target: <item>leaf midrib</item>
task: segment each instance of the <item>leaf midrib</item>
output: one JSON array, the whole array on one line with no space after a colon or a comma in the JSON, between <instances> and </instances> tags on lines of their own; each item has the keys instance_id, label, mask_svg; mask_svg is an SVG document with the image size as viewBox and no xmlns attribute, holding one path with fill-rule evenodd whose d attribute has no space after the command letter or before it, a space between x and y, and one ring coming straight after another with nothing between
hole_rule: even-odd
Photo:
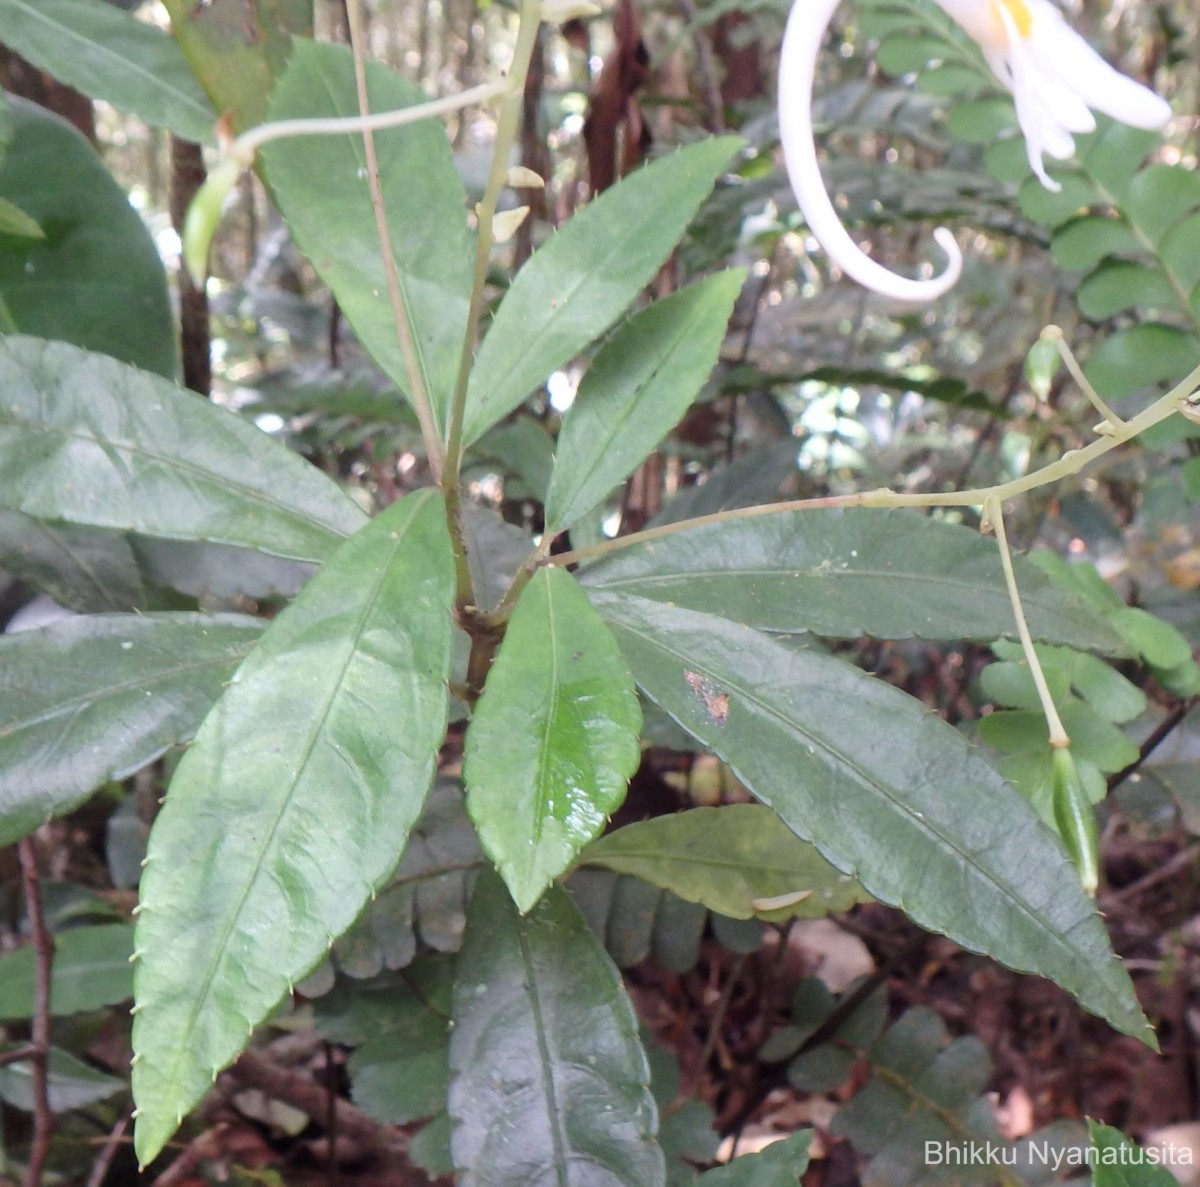
<instances>
[{"instance_id":1,"label":"leaf midrib","mask_svg":"<svg viewBox=\"0 0 1200 1187\"><path fill-rule=\"evenodd\" d=\"M378 576L371 589L370 596L364 599L362 611L347 638L348 645L345 657L319 715L315 718L294 778L264 834L255 860L250 868L253 872L246 880L237 901L230 911L217 943L212 948L213 959L209 963L196 994L193 998L182 1033L186 1037L193 1033L198 1017L210 994L219 966L223 962L229 941L250 894L262 871L265 855L272 845L285 814L291 805L297 787L327 720L350 665L357 654L366 623L376 606L380 590L386 580L394 557L402 546L418 509L414 507L405 524L394 526L388 558L380 564ZM190 1053L186 1042L176 1051L168 1081L178 1081L177 1071L180 1064Z\"/></svg>"},{"instance_id":2,"label":"leaf midrib","mask_svg":"<svg viewBox=\"0 0 1200 1187\"><path fill-rule=\"evenodd\" d=\"M974 871L978 877L1017 907L1019 911L1036 924L1045 937L1063 947L1059 933L1022 897L1008 890L1008 885L982 866L953 840L934 827L924 814L918 816L906 809L902 803L847 756L836 750L825 740L805 730L801 724L786 717L775 708L729 678L729 673L712 671L694 656L684 655L658 638L620 621L620 627L646 640L649 645L665 652L687 669L705 674L719 686L736 691L765 716L773 719L788 731L793 731L828 753L833 754L859 777L897 812L931 839L942 842L946 850L960 858L964 866ZM1077 954L1067 947L1072 964L1077 963ZM847 871L854 877L861 881L858 871Z\"/></svg>"},{"instance_id":3,"label":"leaf midrib","mask_svg":"<svg viewBox=\"0 0 1200 1187\"><path fill-rule=\"evenodd\" d=\"M11 414L0 418L0 426L11 425L27 431L53 437L77 440L97 446L108 456L110 449L132 460L140 458L206 480L204 485L230 491L296 524L315 528L334 538L334 543L349 538L338 529L291 504L272 499L268 494L239 482L233 475L219 475L179 456L150 450L136 443L116 442L91 433L67 429L41 421L29 420ZM231 544L294 560L320 564L324 556L296 556L291 553L268 553L264 544L209 535L169 535L162 531L131 526L127 529L160 538ZM114 525L106 523L93 524L78 520L81 525L110 528ZM37 519L38 515L17 506L12 508Z\"/></svg>"},{"instance_id":4,"label":"leaf midrib","mask_svg":"<svg viewBox=\"0 0 1200 1187\"><path fill-rule=\"evenodd\" d=\"M546 1028L540 998L536 965L532 957L525 933L524 921L518 917L513 922L524 972L524 978L537 1041L542 1083L554 1153L555 1176L559 1187L569 1187L567 1144L561 1126L566 1122L558 1104L551 1057L546 1036Z\"/></svg>"},{"instance_id":5,"label":"leaf midrib","mask_svg":"<svg viewBox=\"0 0 1200 1187\"><path fill-rule=\"evenodd\" d=\"M578 513L572 514L573 505L579 502L597 471L601 468L613 442L632 419L639 408L643 394L671 364L681 345L690 337L697 322L702 321L708 311L701 302L684 324L678 328L666 351L654 364L647 375L627 394L625 405L616 419L590 448L591 462L585 466L582 477L575 483L575 492L566 509L558 518L559 522L551 526L551 530L559 530L579 517Z\"/></svg>"},{"instance_id":6,"label":"leaf midrib","mask_svg":"<svg viewBox=\"0 0 1200 1187\"><path fill-rule=\"evenodd\" d=\"M600 581L583 581L589 588L598 591L614 591L669 588L676 585L706 582L742 583L747 578L833 581L837 579L860 579L873 582L931 584L966 593L978 600L980 592L978 586L950 575L943 576L863 568L832 569L825 571L811 567L781 566L777 568L758 568L677 570L640 576L635 575ZM1043 600L1039 591L1029 594L1022 591L1022 600L1026 605L1040 607L1045 613L1074 622L1078 616Z\"/></svg>"},{"instance_id":7,"label":"leaf midrib","mask_svg":"<svg viewBox=\"0 0 1200 1187\"><path fill-rule=\"evenodd\" d=\"M65 713L87 708L98 701L125 693L154 687L167 680L183 675L225 665L249 653L259 636L255 635L245 646L233 647L223 655L197 662L178 664L168 669L161 669L153 677L129 679L108 684L99 689L60 701L40 712L7 725L0 725L0 743L22 731L27 731L52 721Z\"/></svg>"}]
</instances>

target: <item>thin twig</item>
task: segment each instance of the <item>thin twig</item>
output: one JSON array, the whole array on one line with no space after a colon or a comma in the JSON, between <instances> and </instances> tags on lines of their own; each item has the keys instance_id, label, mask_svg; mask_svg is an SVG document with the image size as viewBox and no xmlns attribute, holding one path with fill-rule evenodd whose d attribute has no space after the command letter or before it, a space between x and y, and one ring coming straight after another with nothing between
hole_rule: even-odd
<instances>
[{"instance_id":1,"label":"thin twig","mask_svg":"<svg viewBox=\"0 0 1200 1187\"><path fill-rule=\"evenodd\" d=\"M256 1088L271 1097L294 1107L318 1123L325 1123L329 1110L329 1100L324 1088L309 1077L274 1063L256 1050L247 1050L227 1073L244 1086ZM406 1158L409 1138L399 1130L376 1121L351 1103L339 1097L334 1100L334 1124L338 1133L354 1144L393 1160ZM419 1172L414 1165L410 1171L414 1184L426 1181L415 1177Z\"/></svg>"},{"instance_id":2,"label":"thin twig","mask_svg":"<svg viewBox=\"0 0 1200 1187\"><path fill-rule=\"evenodd\" d=\"M0 1068L16 1063L30 1061L36 1054L36 1047L31 1043L0 1054Z\"/></svg>"},{"instance_id":3,"label":"thin twig","mask_svg":"<svg viewBox=\"0 0 1200 1187\"><path fill-rule=\"evenodd\" d=\"M333 1045L326 1040L323 1044L326 1102L325 1122L327 1134L327 1171L329 1187L337 1187L337 1141L338 1133L337 1094L335 1084L335 1065L333 1057Z\"/></svg>"},{"instance_id":4,"label":"thin twig","mask_svg":"<svg viewBox=\"0 0 1200 1187\"><path fill-rule=\"evenodd\" d=\"M717 75L715 56L705 28L700 26L696 7L692 0L678 0L680 10L691 30L693 43L696 53L696 65L709 114L709 129L716 134L726 131L724 103Z\"/></svg>"},{"instance_id":5,"label":"thin twig","mask_svg":"<svg viewBox=\"0 0 1200 1187\"><path fill-rule=\"evenodd\" d=\"M409 396L418 419L429 464L435 481L440 481L444 462L443 444L416 350L413 331L403 300L381 186L373 133L369 126L362 129L368 181L390 304L408 379ZM361 0L349 0L347 11L349 18L358 100L361 116L368 117L370 109L365 70L366 39L361 14Z\"/></svg>"},{"instance_id":6,"label":"thin twig","mask_svg":"<svg viewBox=\"0 0 1200 1187\"><path fill-rule=\"evenodd\" d=\"M1115 891L1107 892L1100 905L1102 913L1108 913L1140 893L1174 877L1200 858L1200 844L1193 844L1178 852L1170 859L1141 878Z\"/></svg>"},{"instance_id":7,"label":"thin twig","mask_svg":"<svg viewBox=\"0 0 1200 1187\"><path fill-rule=\"evenodd\" d=\"M518 130L522 110L524 87L540 24L540 0L521 0L517 35L508 82L510 88L501 103L497 120L491 165L483 196L476 208L477 223L476 254L472 287L462 351L448 415L444 485L449 488L457 485L461 468L466 401L475 343L494 238L494 218L498 202L507 180L510 151Z\"/></svg>"},{"instance_id":8,"label":"thin twig","mask_svg":"<svg viewBox=\"0 0 1200 1187\"><path fill-rule=\"evenodd\" d=\"M746 956L740 953L734 960L711 1018L700 1060L700 1067L707 1067L718 1042L722 1025L734 992L746 963Z\"/></svg>"},{"instance_id":9,"label":"thin twig","mask_svg":"<svg viewBox=\"0 0 1200 1187\"><path fill-rule=\"evenodd\" d=\"M1132 440L1176 413L1200 384L1199 366L1172 390L1114 431L1080 449L1070 451L1057 460L1028 475L992 486L963 491L911 493L897 492L884 488L846 495L828 496L733 509L661 525L590 546L550 556L545 563L567 566L678 533L737 520L826 508L868 507L873 508L920 508L980 506L992 498L1003 501L1077 474L1092 462Z\"/></svg>"},{"instance_id":10,"label":"thin twig","mask_svg":"<svg viewBox=\"0 0 1200 1187\"><path fill-rule=\"evenodd\" d=\"M1052 696L1026 620L1012 562L1000 500L993 497L984 503L985 521L995 534L1006 585L1018 634L1027 665L1033 680L1048 730L1050 746L1062 750L1071 744Z\"/></svg>"},{"instance_id":11,"label":"thin twig","mask_svg":"<svg viewBox=\"0 0 1200 1187\"><path fill-rule=\"evenodd\" d=\"M194 1137L170 1166L154 1180L153 1187L175 1187L189 1177L193 1171L205 1160L216 1158L221 1152L223 1134L228 1124L219 1122Z\"/></svg>"},{"instance_id":12,"label":"thin twig","mask_svg":"<svg viewBox=\"0 0 1200 1187\"><path fill-rule=\"evenodd\" d=\"M25 898L35 956L35 994L31 1033L31 1048L33 1111L33 1133L29 1158L24 1178L24 1187L40 1187L53 1133L54 1118L50 1108L48 1064L50 1041L50 1000L54 945L43 912L36 852L32 839L27 837L17 843Z\"/></svg>"},{"instance_id":13,"label":"thin twig","mask_svg":"<svg viewBox=\"0 0 1200 1187\"><path fill-rule=\"evenodd\" d=\"M1197 698L1189 698L1180 704L1165 718L1159 724L1141 744L1138 757L1124 768L1109 776L1106 789L1110 793L1132 775L1136 773L1158 746L1178 727L1197 702Z\"/></svg>"},{"instance_id":14,"label":"thin twig","mask_svg":"<svg viewBox=\"0 0 1200 1187\"><path fill-rule=\"evenodd\" d=\"M117 1121L99 1154L84 1187L102 1187L130 1121L130 1117L127 1112Z\"/></svg>"}]
</instances>

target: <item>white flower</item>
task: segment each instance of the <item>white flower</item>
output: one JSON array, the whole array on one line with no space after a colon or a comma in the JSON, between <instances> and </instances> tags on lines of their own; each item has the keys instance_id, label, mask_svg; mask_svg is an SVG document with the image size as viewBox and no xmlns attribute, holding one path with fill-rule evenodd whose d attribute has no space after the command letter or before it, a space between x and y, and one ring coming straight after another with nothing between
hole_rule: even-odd
<instances>
[{"instance_id":1,"label":"white flower","mask_svg":"<svg viewBox=\"0 0 1200 1187\"><path fill-rule=\"evenodd\" d=\"M1074 134L1091 132L1095 127L1092 109L1137 128L1158 129L1168 122L1172 110L1159 96L1113 69L1068 25L1050 0L935 0L978 43L997 78L1013 95L1031 167L1044 186L1054 191L1060 188L1045 172L1044 157L1066 160L1075 152ZM779 85L780 134L790 181L811 233L845 273L868 288L899 299L927 301L944 293L959 279L962 263L961 253L948 229L938 227L933 236L950 260L942 273L930 279L914 280L901 277L870 259L847 233L820 179L810 110L816 64L824 32L840 0L794 0L782 46Z\"/></svg>"}]
</instances>

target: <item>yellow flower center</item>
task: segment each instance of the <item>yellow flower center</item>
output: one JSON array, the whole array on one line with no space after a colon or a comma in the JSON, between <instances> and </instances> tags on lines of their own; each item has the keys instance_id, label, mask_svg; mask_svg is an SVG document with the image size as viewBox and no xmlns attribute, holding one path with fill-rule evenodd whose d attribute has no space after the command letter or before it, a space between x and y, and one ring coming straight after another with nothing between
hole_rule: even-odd
<instances>
[{"instance_id":1,"label":"yellow flower center","mask_svg":"<svg viewBox=\"0 0 1200 1187\"><path fill-rule=\"evenodd\" d=\"M1006 8L1021 37L1027 39L1031 35L1033 23L1033 15L1024 0L993 0L993 4L1000 4Z\"/></svg>"},{"instance_id":2,"label":"yellow flower center","mask_svg":"<svg viewBox=\"0 0 1200 1187\"><path fill-rule=\"evenodd\" d=\"M1003 54L1010 49L1010 29L1020 40L1029 40L1033 35L1035 20L1034 10L1028 0L937 0L938 5L960 24L972 38L985 48Z\"/></svg>"}]
</instances>

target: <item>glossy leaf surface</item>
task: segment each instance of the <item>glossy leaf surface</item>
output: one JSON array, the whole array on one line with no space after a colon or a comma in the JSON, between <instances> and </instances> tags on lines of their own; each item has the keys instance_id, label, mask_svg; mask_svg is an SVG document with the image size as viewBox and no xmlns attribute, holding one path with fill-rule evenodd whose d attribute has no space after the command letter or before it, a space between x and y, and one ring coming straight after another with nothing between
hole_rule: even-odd
<instances>
[{"instance_id":1,"label":"glossy leaf surface","mask_svg":"<svg viewBox=\"0 0 1200 1187\"><path fill-rule=\"evenodd\" d=\"M815 917L846 909L871 897L851 878L829 865L813 846L799 839L771 809L755 804L738 804L712 808L698 808L627 825L593 842L581 855L581 864L598 865L638 878L731 918L746 919L757 916L778 921L792 916Z\"/></svg>"},{"instance_id":2,"label":"glossy leaf surface","mask_svg":"<svg viewBox=\"0 0 1200 1187\"><path fill-rule=\"evenodd\" d=\"M466 323L472 272L464 190L453 163L443 124L436 119L374 134L381 180L402 299L414 332L414 347L424 385L440 418L457 372ZM331 289L366 350L401 389L408 392L410 384L393 317L370 197L362 136L307 137L278 141L263 148L263 161L276 198L299 247ZM358 114L352 59L347 47L298 41L290 64L273 97L269 116L279 119ZM395 73L368 62L367 76L372 111L385 111L423 102L424 92Z\"/></svg>"},{"instance_id":3,"label":"glossy leaf surface","mask_svg":"<svg viewBox=\"0 0 1200 1187\"><path fill-rule=\"evenodd\" d=\"M81 803L105 780L127 776L171 747L190 739L263 629L263 622L240 615L175 614L88 616L72 618L36 631L0 637L0 844L8 844Z\"/></svg>"},{"instance_id":4,"label":"glossy leaf surface","mask_svg":"<svg viewBox=\"0 0 1200 1187\"><path fill-rule=\"evenodd\" d=\"M63 343L13 336L0 340L0 386L9 395L0 405L0 467L7 477L0 489L0 504L37 518L179 539L231 544L302 560L322 560L366 519L361 511L329 478L291 451L239 417L150 374Z\"/></svg>"},{"instance_id":5,"label":"glossy leaf surface","mask_svg":"<svg viewBox=\"0 0 1200 1187\"><path fill-rule=\"evenodd\" d=\"M538 249L518 274L505 296L477 354L468 391L464 439L470 444L515 408L540 384L608 329L649 282L687 226L715 180L741 142L730 136L700 141L636 171L589 203Z\"/></svg>"},{"instance_id":6,"label":"glossy leaf surface","mask_svg":"<svg viewBox=\"0 0 1200 1187\"><path fill-rule=\"evenodd\" d=\"M237 1055L250 1032L327 950L393 870L431 783L445 728L454 574L442 502L432 492L420 492L399 501L346 543L270 626L180 763L151 837L138 918L133 1086L140 1110L134 1141L143 1164L154 1157L218 1071Z\"/></svg>"},{"instance_id":7,"label":"glossy leaf surface","mask_svg":"<svg viewBox=\"0 0 1200 1187\"><path fill-rule=\"evenodd\" d=\"M571 575L560 569L542 568L520 596L467 733L464 762L468 811L477 826L484 850L499 869L521 911L528 910L549 883L569 866L581 847L596 836L624 798L628 778L639 764L641 715L628 666L613 637Z\"/></svg>"},{"instance_id":8,"label":"glossy leaf surface","mask_svg":"<svg viewBox=\"0 0 1200 1187\"><path fill-rule=\"evenodd\" d=\"M90 144L71 125L32 103L10 96L12 135L0 166L0 193L18 204L45 232L43 239L6 238L0 242L0 294L5 312L1 323L5 333L20 333L61 340L106 354L169 378L175 376L177 351L174 324L164 268L148 230Z\"/></svg>"},{"instance_id":9,"label":"glossy leaf surface","mask_svg":"<svg viewBox=\"0 0 1200 1187\"><path fill-rule=\"evenodd\" d=\"M188 65L176 39L151 24L100 0L0 0L0 25L4 43L43 70L94 99L102 99L154 126L166 127L183 139L201 143L211 142L217 114Z\"/></svg>"},{"instance_id":10,"label":"glossy leaf surface","mask_svg":"<svg viewBox=\"0 0 1200 1187\"><path fill-rule=\"evenodd\" d=\"M1029 806L956 731L928 713L920 703L839 660L807 650L795 650L727 620L639 599L606 596L599 608L618 635L641 688L730 766L757 798L776 810L790 828L880 900L902 908L917 923L1014 968L1048 976L1115 1027L1150 1043L1154 1042L1123 967L1112 953L1103 924L1058 843Z\"/></svg>"},{"instance_id":11,"label":"glossy leaf surface","mask_svg":"<svg viewBox=\"0 0 1200 1187\"><path fill-rule=\"evenodd\" d=\"M681 419L717 362L727 323L745 278L745 270L729 270L651 304L614 332L592 362L567 413L557 441L555 465L546 504L547 532L556 535L595 507L649 455Z\"/></svg>"},{"instance_id":12,"label":"glossy leaf surface","mask_svg":"<svg viewBox=\"0 0 1200 1187\"><path fill-rule=\"evenodd\" d=\"M664 1187L664 1157L656 1142L657 1111L649 1089L649 1069L632 1008L616 970L562 889L552 888L527 916L521 917L498 878L490 874L479 877L458 965L450 1049L451 1079L448 1104L453 1124L451 1147L461 1187Z\"/></svg>"},{"instance_id":13,"label":"glossy leaf surface","mask_svg":"<svg viewBox=\"0 0 1200 1187\"><path fill-rule=\"evenodd\" d=\"M580 579L591 590L634 595L722 616L751 627L778 632L807 631L830 638L992 639L1016 632L995 542L969 529L898 510L836 509L777 514L702 526L623 550L588 567ZM1015 559L1026 617L1034 637L1112 653L1127 651L1119 635L1091 609L1019 557Z\"/></svg>"}]
</instances>

